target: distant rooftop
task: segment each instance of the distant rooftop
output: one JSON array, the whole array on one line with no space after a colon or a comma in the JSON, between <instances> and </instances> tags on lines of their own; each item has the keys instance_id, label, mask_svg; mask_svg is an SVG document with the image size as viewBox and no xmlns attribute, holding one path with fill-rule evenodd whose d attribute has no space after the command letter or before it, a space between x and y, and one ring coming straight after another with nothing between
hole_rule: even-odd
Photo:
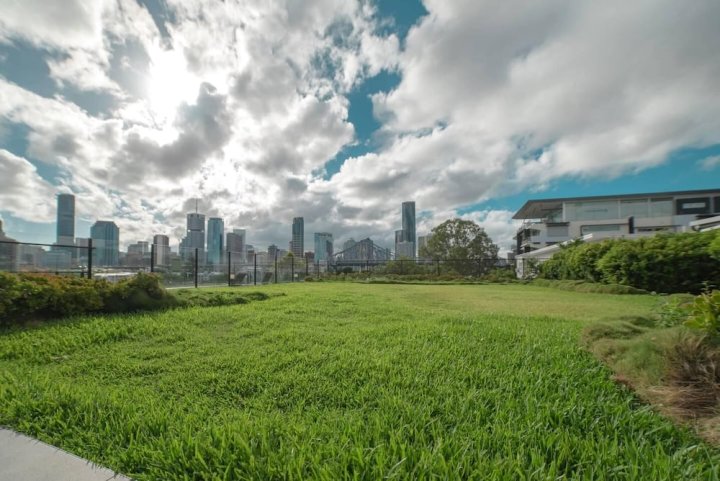
<instances>
[{"instance_id":1,"label":"distant rooftop","mask_svg":"<svg viewBox=\"0 0 720 481\"><path fill-rule=\"evenodd\" d=\"M538 219L546 217L551 212L561 209L564 202L600 201L602 200L642 198L651 197L668 197L692 195L704 195L715 194L720 195L720 188L716 189L693 190L666 192L640 193L593 196L541 199L529 200L514 214L513 219Z\"/></svg>"}]
</instances>

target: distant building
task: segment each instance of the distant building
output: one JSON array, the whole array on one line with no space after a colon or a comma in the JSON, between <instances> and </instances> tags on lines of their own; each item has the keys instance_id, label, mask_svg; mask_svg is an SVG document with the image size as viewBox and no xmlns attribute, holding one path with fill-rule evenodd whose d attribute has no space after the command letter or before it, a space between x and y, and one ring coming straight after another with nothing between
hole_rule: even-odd
<instances>
[{"instance_id":1,"label":"distant building","mask_svg":"<svg viewBox=\"0 0 720 481\"><path fill-rule=\"evenodd\" d=\"M395 259L414 259L414 244L410 242L403 241L396 244Z\"/></svg>"},{"instance_id":2,"label":"distant building","mask_svg":"<svg viewBox=\"0 0 720 481\"><path fill-rule=\"evenodd\" d=\"M400 252L401 246L400 246L404 241L404 231L401 229L395 231L394 243L395 251L395 259L399 259L401 256ZM405 255L405 257L409 257L407 256Z\"/></svg>"},{"instance_id":3,"label":"distant building","mask_svg":"<svg viewBox=\"0 0 720 481\"><path fill-rule=\"evenodd\" d=\"M356 241L352 238L350 238L343 243L343 251L347 250L353 247L356 243Z\"/></svg>"},{"instance_id":4,"label":"distant building","mask_svg":"<svg viewBox=\"0 0 720 481\"><path fill-rule=\"evenodd\" d=\"M315 256L314 252L310 251L308 251L304 253L304 258L307 264L308 263L309 264L314 262L315 260Z\"/></svg>"},{"instance_id":5,"label":"distant building","mask_svg":"<svg viewBox=\"0 0 720 481\"><path fill-rule=\"evenodd\" d=\"M690 230L693 222L720 214L720 189L670 192L528 200L512 218L523 221L515 236L516 241L515 252L520 255L594 233L593 239L629 235L651 235L660 231L672 232Z\"/></svg>"},{"instance_id":6,"label":"distant building","mask_svg":"<svg viewBox=\"0 0 720 481\"><path fill-rule=\"evenodd\" d=\"M217 266L223 262L224 242L224 223L223 219L215 217L208 218L207 231L207 258L209 264Z\"/></svg>"},{"instance_id":7,"label":"distant building","mask_svg":"<svg viewBox=\"0 0 720 481\"><path fill-rule=\"evenodd\" d=\"M296 217L293 219L292 230L292 238L291 242L290 249L294 256L300 258L303 256L304 250L304 217Z\"/></svg>"},{"instance_id":8,"label":"distant building","mask_svg":"<svg viewBox=\"0 0 720 481\"><path fill-rule=\"evenodd\" d=\"M231 232L226 233L226 251L232 254L233 262L245 262L247 257L245 239L245 229L236 229Z\"/></svg>"},{"instance_id":9,"label":"distant building","mask_svg":"<svg viewBox=\"0 0 720 481\"><path fill-rule=\"evenodd\" d=\"M56 244L73 245L75 236L75 196L71 194L59 194L57 197L57 203Z\"/></svg>"},{"instance_id":10,"label":"distant building","mask_svg":"<svg viewBox=\"0 0 720 481\"><path fill-rule=\"evenodd\" d=\"M277 246L273 244L271 244L268 248L267 253L268 255L268 259L273 260L274 260L276 256L279 257L279 250Z\"/></svg>"},{"instance_id":11,"label":"distant building","mask_svg":"<svg viewBox=\"0 0 720 481\"><path fill-rule=\"evenodd\" d=\"M416 228L415 205L414 201L402 202L402 230L403 242L410 243L412 244L411 251L412 255L407 257L415 258L416 254Z\"/></svg>"},{"instance_id":12,"label":"distant building","mask_svg":"<svg viewBox=\"0 0 720 481\"><path fill-rule=\"evenodd\" d=\"M204 259L205 255L205 215L197 213L187 213L187 226L186 235L182 240L180 244L180 254L183 259L188 260L193 259L195 254L195 250L198 250L199 259Z\"/></svg>"},{"instance_id":13,"label":"distant building","mask_svg":"<svg viewBox=\"0 0 720 481\"><path fill-rule=\"evenodd\" d=\"M93 243L93 264L97 266L117 266L119 263L119 229L115 223L111 221L97 221L91 228L91 236Z\"/></svg>"},{"instance_id":14,"label":"distant building","mask_svg":"<svg viewBox=\"0 0 720 481\"><path fill-rule=\"evenodd\" d=\"M422 257L422 258L426 259L429 257L423 256L420 254L423 248L427 246L432 236L432 234L426 234L428 235L418 237L418 257Z\"/></svg>"},{"instance_id":15,"label":"distant building","mask_svg":"<svg viewBox=\"0 0 720 481\"><path fill-rule=\"evenodd\" d=\"M140 241L136 243L128 245L127 254L123 261L123 265L137 267L149 265L150 249L150 244L146 241Z\"/></svg>"},{"instance_id":16,"label":"distant building","mask_svg":"<svg viewBox=\"0 0 720 481\"><path fill-rule=\"evenodd\" d=\"M314 261L329 261L333 254L333 234L325 232L314 233Z\"/></svg>"},{"instance_id":17,"label":"distant building","mask_svg":"<svg viewBox=\"0 0 720 481\"><path fill-rule=\"evenodd\" d=\"M166 235L155 235L153 238L153 243L155 247L155 258L154 262L155 266L162 267L166 267L170 265L170 256L171 252L169 242L169 237Z\"/></svg>"},{"instance_id":18,"label":"distant building","mask_svg":"<svg viewBox=\"0 0 720 481\"><path fill-rule=\"evenodd\" d=\"M8 242L17 242L16 240L5 235L3 228L2 220L0 220L0 270L9 271L17 271L19 266L18 245L16 244L11 244Z\"/></svg>"}]
</instances>

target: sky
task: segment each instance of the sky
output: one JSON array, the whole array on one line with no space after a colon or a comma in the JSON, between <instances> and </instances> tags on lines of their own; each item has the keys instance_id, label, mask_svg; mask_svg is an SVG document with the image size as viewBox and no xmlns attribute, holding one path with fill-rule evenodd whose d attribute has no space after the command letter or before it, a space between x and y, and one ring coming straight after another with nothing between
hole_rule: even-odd
<instances>
[{"instance_id":1,"label":"sky","mask_svg":"<svg viewBox=\"0 0 720 481\"><path fill-rule=\"evenodd\" d=\"M54 242L56 193L76 194L76 237L86 237L95 220L114 220L120 228L121 246L167 233L175 246L184 234L186 213L194 211L196 197L202 214L224 218L226 228L246 228L251 245L288 244L293 216L305 217L306 248L312 246L312 232L332 232L336 242L371 237L379 244L391 248L404 201L415 200L420 236L448 218L459 217L479 222L502 250L510 249L517 224L511 216L527 199L712 188L720 186L720 2L661 0L550 0L539 2L500 0L256 0L219 2L215 0L0 0L0 213L6 234L25 242Z\"/></svg>"}]
</instances>

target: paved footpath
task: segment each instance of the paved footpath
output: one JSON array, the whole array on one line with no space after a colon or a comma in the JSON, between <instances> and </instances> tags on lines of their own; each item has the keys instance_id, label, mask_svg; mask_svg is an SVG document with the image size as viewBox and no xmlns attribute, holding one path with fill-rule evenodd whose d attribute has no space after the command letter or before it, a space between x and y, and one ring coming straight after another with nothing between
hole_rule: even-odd
<instances>
[{"instance_id":1,"label":"paved footpath","mask_svg":"<svg viewBox=\"0 0 720 481\"><path fill-rule=\"evenodd\" d=\"M0 428L0 481L131 481L130 479L105 468L95 465L91 462L30 437L8 430Z\"/></svg>"}]
</instances>

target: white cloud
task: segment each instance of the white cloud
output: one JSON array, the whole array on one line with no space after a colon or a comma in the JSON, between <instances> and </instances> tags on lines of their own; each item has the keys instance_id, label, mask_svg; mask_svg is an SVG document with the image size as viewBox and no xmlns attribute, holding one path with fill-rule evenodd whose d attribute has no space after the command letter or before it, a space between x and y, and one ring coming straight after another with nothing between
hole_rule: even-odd
<instances>
[{"instance_id":1,"label":"white cloud","mask_svg":"<svg viewBox=\"0 0 720 481\"><path fill-rule=\"evenodd\" d=\"M699 161L700 166L702 170L710 171L715 169L720 166L720 155L714 156L707 157Z\"/></svg>"},{"instance_id":2,"label":"white cloud","mask_svg":"<svg viewBox=\"0 0 720 481\"><path fill-rule=\"evenodd\" d=\"M48 222L54 220L54 211L51 207L52 203L48 200L53 198L56 189L40 177L35 166L25 159L17 156L4 149L0 149L0 192L2 192L2 209L20 218L26 216L28 211L34 211L34 219L39 221Z\"/></svg>"},{"instance_id":3,"label":"white cloud","mask_svg":"<svg viewBox=\"0 0 720 481\"><path fill-rule=\"evenodd\" d=\"M418 233L454 215L457 208L545 184L561 176L612 176L657 165L676 149L720 142L720 57L719 4L711 0L698 0L692 8L667 0L626 3L559 0L518 4L499 0L426 0L429 15L410 31L403 51L396 35L379 35L377 15L371 2L339 0L219 2L208 0L168 0L166 23L158 27L146 8L131 0L109 2L12 2L0 19L0 41L27 40L45 51L53 80L85 90L113 94L117 105L97 116L60 95L47 99L0 78L0 116L7 121L29 127L27 159L59 168L59 185L78 193L78 212L88 218L116 218L125 243L159 232L182 232L187 198L203 197L207 214L224 216L228 227L249 227L251 243L285 245L292 216L304 215L307 232L330 230L338 240L371 236L390 246L403 200L415 200L423 215ZM396 71L402 79L396 90L372 97L376 115L383 123L375 152L348 160L329 181L318 176L326 162L356 140L346 95L363 80L384 70ZM482 211L464 215L481 223L504 250L510 247L514 224L508 211ZM46 214L27 211L20 214L33 221Z\"/></svg>"}]
</instances>

